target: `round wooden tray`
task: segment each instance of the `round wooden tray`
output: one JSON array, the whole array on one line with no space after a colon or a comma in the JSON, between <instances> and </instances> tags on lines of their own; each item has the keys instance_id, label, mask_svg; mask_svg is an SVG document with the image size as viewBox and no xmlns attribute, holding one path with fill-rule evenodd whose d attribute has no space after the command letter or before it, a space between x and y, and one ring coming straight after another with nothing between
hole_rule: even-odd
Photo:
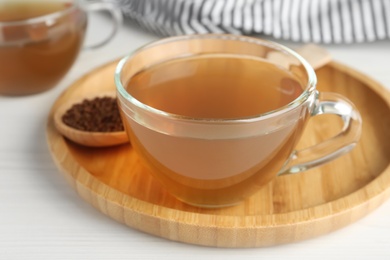
<instances>
[{"instance_id":1,"label":"round wooden tray","mask_svg":"<svg viewBox=\"0 0 390 260\"><path fill-rule=\"evenodd\" d=\"M356 104L363 117L363 128L361 141L353 151L321 167L303 173L278 177L251 197L237 206L219 209L202 209L183 204L165 191L150 175L148 171L140 162L137 155L129 144L108 148L87 148L68 141L56 131L53 122L53 113L62 103L88 92L98 92L114 89L113 74L117 62L112 62L89 73L69 87L58 99L51 109L46 130L48 145L54 160L72 186L82 198L108 216L133 228L171 240L207 246L226 247L256 247L267 246L298 241L325 234L345 226L363 217L376 208L390 196L390 95L388 90L369 78L345 66L334 62L318 70L318 90L337 92L346 96ZM322 116L311 119L299 144L300 148L316 143L336 133L342 127L337 117Z\"/></svg>"}]
</instances>

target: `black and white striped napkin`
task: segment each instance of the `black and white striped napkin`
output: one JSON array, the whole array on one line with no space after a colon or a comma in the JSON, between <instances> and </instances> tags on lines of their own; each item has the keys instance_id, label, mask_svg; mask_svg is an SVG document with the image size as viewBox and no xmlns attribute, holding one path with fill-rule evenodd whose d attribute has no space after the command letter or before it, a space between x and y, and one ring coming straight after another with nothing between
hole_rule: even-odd
<instances>
[{"instance_id":1,"label":"black and white striped napkin","mask_svg":"<svg viewBox=\"0 0 390 260\"><path fill-rule=\"evenodd\" d=\"M343 43L366 42L390 38L390 0L110 0L117 2L123 12L124 16L147 30L163 36L202 33L227 33L251 35L256 34L268 35L276 39L290 40L300 42L329 43Z\"/></svg>"}]
</instances>

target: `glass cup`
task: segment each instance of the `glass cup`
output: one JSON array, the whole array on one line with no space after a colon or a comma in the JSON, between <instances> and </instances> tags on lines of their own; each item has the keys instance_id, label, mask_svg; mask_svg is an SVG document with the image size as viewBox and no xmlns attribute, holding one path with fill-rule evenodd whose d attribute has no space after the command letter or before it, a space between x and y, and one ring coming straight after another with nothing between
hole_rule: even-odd
<instances>
[{"instance_id":1,"label":"glass cup","mask_svg":"<svg viewBox=\"0 0 390 260\"><path fill-rule=\"evenodd\" d=\"M255 38L231 35L192 35L168 38L146 45L121 60L116 68L115 77L119 105L123 121L133 147L149 168L152 175L172 194L183 202L200 207L222 207L236 204L251 195L278 175L300 172L327 162L351 150L359 140L361 131L361 117L354 105L344 97L335 93L319 93L316 89L316 76L314 70L303 58L293 51L279 44ZM300 82L302 92L289 103L277 108L251 116L231 118L207 118L194 116L184 113L173 113L161 110L134 97L133 90L128 88L136 76L152 68L156 68L149 81L158 82L167 78L175 78L178 73L192 73L190 68L179 60L206 58L211 57L244 59L254 60L273 66L282 73L288 72ZM343 125L338 135L304 150L294 150L307 122L310 118L322 114L334 114L342 119ZM176 60L176 72L159 71L158 67ZM204 82L215 82L223 78L210 78ZM161 91L160 98L167 98L167 93ZM237 93L243 87L237 83ZM233 72L239 77L244 72ZM246 101L242 100L240 106L244 106ZM149 88L147 84L138 88ZM204 88L206 96L209 88ZM263 102L259 96L259 102Z\"/></svg>"},{"instance_id":2,"label":"glass cup","mask_svg":"<svg viewBox=\"0 0 390 260\"><path fill-rule=\"evenodd\" d=\"M0 95L26 95L41 92L52 88L59 82L72 66L82 48L87 25L87 12L92 11L106 11L111 14L114 25L110 35L102 41L91 46L85 46L85 48L96 48L104 45L113 37L122 21L121 13L113 4L94 2L82 5L81 1L75 0L26 0L22 1L6 0L0 0Z\"/></svg>"}]
</instances>

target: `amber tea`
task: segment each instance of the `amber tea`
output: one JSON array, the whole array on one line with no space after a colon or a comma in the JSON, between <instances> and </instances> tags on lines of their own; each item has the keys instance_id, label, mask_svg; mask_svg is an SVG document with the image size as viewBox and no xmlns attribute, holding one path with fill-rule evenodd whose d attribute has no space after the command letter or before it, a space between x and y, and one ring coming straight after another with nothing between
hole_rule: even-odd
<instances>
[{"instance_id":1,"label":"amber tea","mask_svg":"<svg viewBox=\"0 0 390 260\"><path fill-rule=\"evenodd\" d=\"M359 113L351 102L340 94L316 91L316 76L312 67L295 52L279 44L257 38L236 35L211 34L207 35L190 35L165 38L147 45L120 60L116 68L115 77L118 101L123 122L131 144L149 168L152 175L174 196L185 203L202 207L222 207L236 204L252 195L280 174L298 173L325 163L351 150L359 139L361 130L361 119ZM344 124L336 136L302 150L294 150L307 122L312 116L330 114L339 116Z\"/></svg>"},{"instance_id":2,"label":"amber tea","mask_svg":"<svg viewBox=\"0 0 390 260\"><path fill-rule=\"evenodd\" d=\"M302 124L290 124L270 133L262 133L234 138L224 138L222 131L220 137L209 139L207 135L197 138L175 136L175 128L169 134L155 131L145 126L141 118L134 120L129 120L127 125L134 148L146 159L154 174L158 174L165 186L182 200L197 205L224 205L236 202L274 177L276 169L280 168L292 150L298 136L296 132ZM177 59L154 66L135 74L127 84L127 91L136 99L149 106L165 112L190 118L207 119L224 119L247 118L263 114L280 108L290 103L302 93L303 88L298 79L288 71L264 60L229 56L204 55L196 57Z\"/></svg>"},{"instance_id":3,"label":"amber tea","mask_svg":"<svg viewBox=\"0 0 390 260\"><path fill-rule=\"evenodd\" d=\"M147 105L166 112L196 118L240 118L258 115L280 108L294 100L302 93L303 89L297 78L289 72L269 62L258 59L248 59L236 57L219 57L215 55L204 55L204 57L179 59L155 66L136 74L127 85L127 91L135 98Z\"/></svg>"},{"instance_id":4,"label":"amber tea","mask_svg":"<svg viewBox=\"0 0 390 260\"><path fill-rule=\"evenodd\" d=\"M73 3L52 1L7 1L0 4L0 27L1 31L0 40L0 93L4 94L13 95L29 94L43 91L51 87L59 81L70 68L77 56L82 45L87 21L86 15L78 9L68 13L64 12L70 8ZM61 12L63 10L63 15L56 17L49 17L41 22L33 22L29 23L27 19L35 19L43 16Z\"/></svg>"}]
</instances>

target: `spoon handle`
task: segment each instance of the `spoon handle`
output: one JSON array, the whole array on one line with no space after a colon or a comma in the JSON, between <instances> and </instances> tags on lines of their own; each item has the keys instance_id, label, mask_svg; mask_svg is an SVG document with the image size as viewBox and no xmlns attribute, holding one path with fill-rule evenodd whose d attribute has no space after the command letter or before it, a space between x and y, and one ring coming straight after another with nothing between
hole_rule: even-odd
<instances>
[{"instance_id":1,"label":"spoon handle","mask_svg":"<svg viewBox=\"0 0 390 260\"><path fill-rule=\"evenodd\" d=\"M313 68L316 69L320 68L328 63L332 60L332 58L328 51L320 46L315 44L307 44L303 46L296 49L294 50L299 54L305 59L306 59Z\"/></svg>"}]
</instances>

